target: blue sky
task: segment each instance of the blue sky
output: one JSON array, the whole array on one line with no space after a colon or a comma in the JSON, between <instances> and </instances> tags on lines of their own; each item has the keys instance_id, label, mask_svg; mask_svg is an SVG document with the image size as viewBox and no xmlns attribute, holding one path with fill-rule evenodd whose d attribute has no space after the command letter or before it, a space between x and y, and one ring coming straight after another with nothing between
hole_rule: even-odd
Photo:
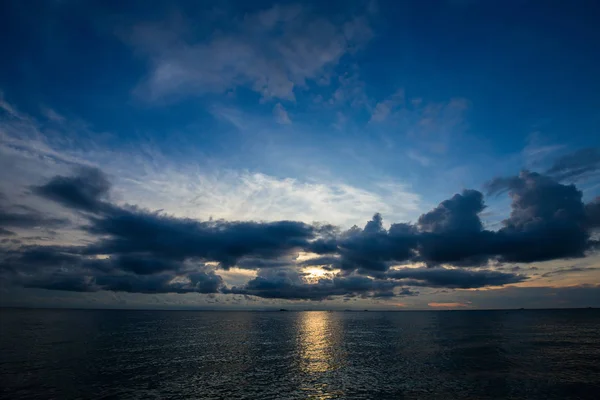
<instances>
[{"instance_id":1,"label":"blue sky","mask_svg":"<svg viewBox=\"0 0 600 400\"><path fill-rule=\"evenodd\" d=\"M160 211L178 218L272 221L286 220L331 223L344 230L356 224L362 227L377 211L383 215L385 228L394 222L416 222L420 216L466 188L486 192L486 183L497 177L515 176L523 169L545 173L570 154L588 154L586 172L559 179L562 185L576 184L586 205L600 194L597 153L600 127L600 31L595 25L600 11L594 1L569 2L452 0L444 1L219 2L65 1L30 2L6 1L0 7L0 43L4 61L0 67L2 172L2 191L10 204L20 203L49 214L69 216L69 211L33 195L27 189L83 165L101 169L112 181L111 200ZM511 197L504 195L485 196L487 207L479 214L485 226L496 230L511 212ZM90 238L73 226L53 230L52 243L83 243ZM598 284L598 272L591 269L575 283ZM573 262L558 258L548 268L572 267ZM586 253L585 262L597 265L594 254ZM34 294L19 292L26 303Z\"/></svg>"}]
</instances>

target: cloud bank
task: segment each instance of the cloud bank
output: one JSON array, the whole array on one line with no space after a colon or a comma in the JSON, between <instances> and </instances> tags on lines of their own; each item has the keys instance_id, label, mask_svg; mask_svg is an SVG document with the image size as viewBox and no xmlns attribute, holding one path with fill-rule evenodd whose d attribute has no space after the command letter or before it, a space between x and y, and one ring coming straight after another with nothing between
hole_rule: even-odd
<instances>
[{"instance_id":1,"label":"cloud bank","mask_svg":"<svg viewBox=\"0 0 600 400\"><path fill-rule=\"evenodd\" d=\"M39 245L3 246L1 256L1 278L6 284L26 287L86 292L99 290L138 293L232 293L268 298L321 300L338 296L385 297L415 295L411 287L467 289L518 283L529 278L514 271L503 272L486 269L490 263L532 262L582 257L595 246L591 236L598 227L598 200L584 205L581 192L572 184L563 184L551 177L523 170L520 175L492 180L487 186L490 193L507 192L512 201L510 216L502 221L502 227L495 231L485 229L479 216L485 207L483 194L475 190L464 190L419 217L416 223L393 223L387 230L379 213L362 228L355 226L345 231L333 225L287 221L262 222L254 221L199 220L180 218L130 205L117 205L111 198L111 183L103 172L95 168L81 167L71 176L55 176L45 183L29 188L33 194L56 203L73 214L80 223L75 227L90 238L85 245ZM3 212L0 223L3 235L10 235L10 226L53 226L69 222L40 214L33 209L16 213ZM257 271L257 276L241 286L228 287L217 272L233 267ZM325 274L311 277L304 271L311 266L319 266ZM398 268L397 266L416 263L423 267ZM313 254L313 258L298 259L300 253Z\"/></svg>"}]
</instances>

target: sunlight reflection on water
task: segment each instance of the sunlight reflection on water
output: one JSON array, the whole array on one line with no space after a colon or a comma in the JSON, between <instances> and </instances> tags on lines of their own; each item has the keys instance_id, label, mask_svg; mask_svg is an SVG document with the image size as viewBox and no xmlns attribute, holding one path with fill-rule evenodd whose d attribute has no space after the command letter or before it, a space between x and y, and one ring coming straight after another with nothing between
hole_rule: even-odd
<instances>
[{"instance_id":1,"label":"sunlight reflection on water","mask_svg":"<svg viewBox=\"0 0 600 400\"><path fill-rule=\"evenodd\" d=\"M305 312L300 315L299 321L298 352L300 356L300 368L303 374L308 376L309 385L304 385L301 389L312 399L324 400L334 398L343 393L341 390L332 390L327 382L323 382L323 378L334 371L340 368L343 364L342 351L340 345L340 320L331 313L325 312Z\"/></svg>"},{"instance_id":2,"label":"sunlight reflection on water","mask_svg":"<svg viewBox=\"0 0 600 400\"><path fill-rule=\"evenodd\" d=\"M600 313L596 310L425 312L269 312L183 312L24 310L0 310L0 398L21 399L98 399L115 398L138 399L221 399L225 398L248 399L502 399L509 398L548 399L596 399L600 388Z\"/></svg>"}]
</instances>

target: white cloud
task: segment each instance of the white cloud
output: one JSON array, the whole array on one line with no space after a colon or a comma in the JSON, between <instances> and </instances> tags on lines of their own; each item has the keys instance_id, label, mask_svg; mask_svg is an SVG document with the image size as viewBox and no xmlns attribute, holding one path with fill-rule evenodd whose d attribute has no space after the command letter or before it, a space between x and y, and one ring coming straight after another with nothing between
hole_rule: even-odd
<instances>
[{"instance_id":1,"label":"white cloud","mask_svg":"<svg viewBox=\"0 0 600 400\"><path fill-rule=\"evenodd\" d=\"M549 144L547 141L539 131L534 131L527 137L527 144L522 151L523 162L527 168L539 168L542 164L547 163L556 156L556 152L565 148L564 145Z\"/></svg>"},{"instance_id":2,"label":"white cloud","mask_svg":"<svg viewBox=\"0 0 600 400\"><path fill-rule=\"evenodd\" d=\"M215 92L219 93L238 86L246 86L261 94L264 99L278 98L288 100L295 100L294 89L304 87L309 80L321 81L339 61L341 57L355 51L366 43L372 35L367 19L363 17L349 18L337 24L324 18L312 15L300 5L273 6L275 7L257 13L247 14L232 33L215 33L206 40L191 39L185 27L189 25L180 16L172 25L142 24L135 26L127 40L149 58L151 63L150 79L139 89L152 99L174 94Z\"/></svg>"},{"instance_id":3,"label":"white cloud","mask_svg":"<svg viewBox=\"0 0 600 400\"><path fill-rule=\"evenodd\" d=\"M274 106L273 110L273 114L277 123L282 124L290 124L292 123L286 110L281 104L282 103L278 103Z\"/></svg>"},{"instance_id":4,"label":"white cloud","mask_svg":"<svg viewBox=\"0 0 600 400\"><path fill-rule=\"evenodd\" d=\"M342 183L320 182L311 182L287 178L278 178L264 174L245 171L204 171L200 168L180 168L174 167L149 172L153 179L141 176L134 181L129 181L130 187L122 186L118 188L124 191L121 196L131 202L141 204L154 209L161 208L180 216L204 219L211 217L233 220L297 220L309 223L316 222L326 222L348 227L354 224L363 225L376 212L382 212L389 223L413 218L418 214L420 197L404 185L397 183L379 184L377 190L368 190Z\"/></svg>"},{"instance_id":5,"label":"white cloud","mask_svg":"<svg viewBox=\"0 0 600 400\"><path fill-rule=\"evenodd\" d=\"M221 120L225 121L229 123L235 127L240 130L244 130L248 126L248 121L240 110L236 108L230 107L226 107L213 105L208 111L215 117Z\"/></svg>"},{"instance_id":6,"label":"white cloud","mask_svg":"<svg viewBox=\"0 0 600 400\"><path fill-rule=\"evenodd\" d=\"M426 167L431 165L431 159L425 156L414 150L410 150L407 152L407 156L411 159L417 162L423 166Z\"/></svg>"},{"instance_id":7,"label":"white cloud","mask_svg":"<svg viewBox=\"0 0 600 400\"><path fill-rule=\"evenodd\" d=\"M396 92L386 99L382 101L377 103L371 114L370 122L382 122L386 120L390 114L398 108L404 105L405 97L404 90L399 88Z\"/></svg>"},{"instance_id":8,"label":"white cloud","mask_svg":"<svg viewBox=\"0 0 600 400\"><path fill-rule=\"evenodd\" d=\"M4 95L2 91L0 91L0 110L1 110L12 118L18 119L22 119L20 120L27 119L25 118L27 117L22 114L9 103L4 99Z\"/></svg>"},{"instance_id":9,"label":"white cloud","mask_svg":"<svg viewBox=\"0 0 600 400\"><path fill-rule=\"evenodd\" d=\"M56 122L63 122L66 120L64 116L61 115L54 110L50 108L46 107L41 107L41 112L48 120Z\"/></svg>"},{"instance_id":10,"label":"white cloud","mask_svg":"<svg viewBox=\"0 0 600 400\"><path fill-rule=\"evenodd\" d=\"M335 129L339 130L343 130L345 127L348 119L346 115L340 111L336 111L336 117L335 121L332 125Z\"/></svg>"},{"instance_id":11,"label":"white cloud","mask_svg":"<svg viewBox=\"0 0 600 400\"><path fill-rule=\"evenodd\" d=\"M358 67L355 66L351 68L350 72L346 72L338 77L338 86L331 96L328 100L328 104L334 106L349 105L354 108L359 108L364 107L369 110L371 107L371 101L365 93L365 83L360 78L358 72Z\"/></svg>"},{"instance_id":12,"label":"white cloud","mask_svg":"<svg viewBox=\"0 0 600 400\"><path fill-rule=\"evenodd\" d=\"M117 202L135 204L152 209L161 209L176 216L206 219L210 217L234 220L298 220L310 223L318 221L349 227L354 224L363 225L376 212L382 212L388 223L415 218L419 211L420 197L401 182L388 182L376 184L371 188L360 188L331 178L327 180L283 178L252 171L218 169L202 163L182 163L174 158L168 158L152 146L139 146L137 151L108 149L91 142L84 148L79 146L63 147L59 135L69 135L67 122L62 124L67 131L53 130L50 139L32 117L25 120L0 120L1 191L17 194L26 192L29 185L36 184L56 174L66 174L74 164L94 165L108 173L115 182L113 197ZM39 199L29 198L27 202L33 202L43 210L51 206L41 204Z\"/></svg>"}]
</instances>

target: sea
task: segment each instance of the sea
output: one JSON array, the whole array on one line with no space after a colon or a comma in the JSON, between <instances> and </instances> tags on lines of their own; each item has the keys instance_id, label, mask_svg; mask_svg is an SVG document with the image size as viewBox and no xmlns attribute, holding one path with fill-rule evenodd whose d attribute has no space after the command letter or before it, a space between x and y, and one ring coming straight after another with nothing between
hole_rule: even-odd
<instances>
[{"instance_id":1,"label":"sea","mask_svg":"<svg viewBox=\"0 0 600 400\"><path fill-rule=\"evenodd\" d=\"M305 312L66 310L1 309L0 314L0 399L455 399L600 399L600 309L563 310L351 312L309 311Z\"/></svg>"}]
</instances>

